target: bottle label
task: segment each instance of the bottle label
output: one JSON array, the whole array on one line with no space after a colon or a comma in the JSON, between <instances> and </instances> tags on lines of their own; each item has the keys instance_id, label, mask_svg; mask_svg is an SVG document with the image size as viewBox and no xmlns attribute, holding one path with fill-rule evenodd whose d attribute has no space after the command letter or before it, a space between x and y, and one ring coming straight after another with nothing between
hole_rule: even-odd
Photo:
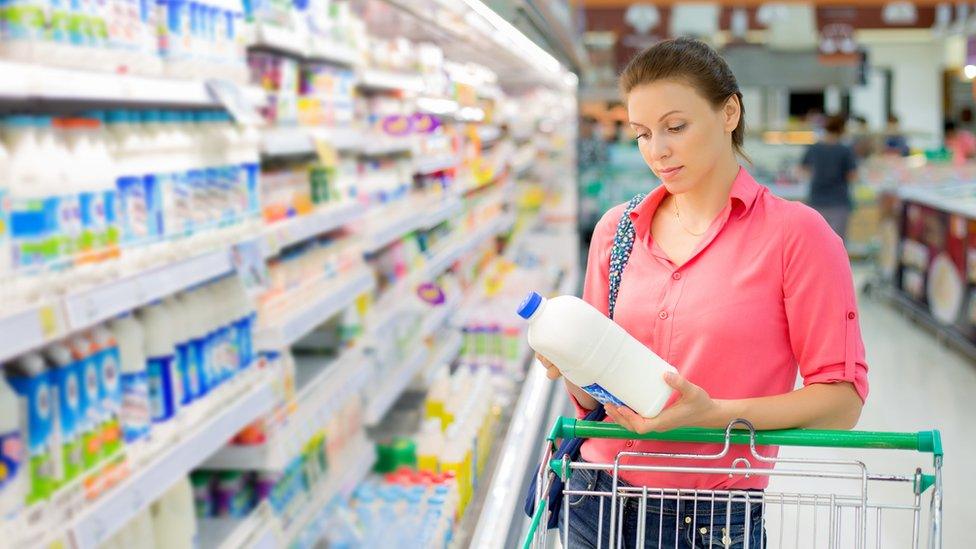
<instances>
[{"instance_id":1,"label":"bottle label","mask_svg":"<svg viewBox=\"0 0 976 549\"><path fill-rule=\"evenodd\" d=\"M24 399L25 408L23 415L26 419L27 444L31 483L31 489L27 499L29 504L41 500L48 496L59 477L58 473L60 469L54 458L54 448L59 446L60 437L54 437L52 407L56 405L51 399L56 392L50 385L47 374L33 377L11 377L9 381L16 392Z\"/></svg>"},{"instance_id":2,"label":"bottle label","mask_svg":"<svg viewBox=\"0 0 976 549\"><path fill-rule=\"evenodd\" d=\"M603 405L625 406L624 403L611 393L598 384L595 383L581 388Z\"/></svg>"},{"instance_id":3,"label":"bottle label","mask_svg":"<svg viewBox=\"0 0 976 549\"><path fill-rule=\"evenodd\" d=\"M174 414L176 410L176 401L175 382L173 374L173 364L174 358L172 355L148 358L147 365L150 411L153 422L168 421Z\"/></svg>"},{"instance_id":4,"label":"bottle label","mask_svg":"<svg viewBox=\"0 0 976 549\"><path fill-rule=\"evenodd\" d=\"M149 229L148 208L145 182L139 177L123 177L118 180L118 195L121 208L121 220L124 237L127 242L140 243L149 237Z\"/></svg>"},{"instance_id":5,"label":"bottle label","mask_svg":"<svg viewBox=\"0 0 976 549\"><path fill-rule=\"evenodd\" d=\"M199 396L199 380L197 375L197 371L193 364L192 349L192 344L188 342L176 346L176 361L183 386L181 405L187 405Z\"/></svg>"},{"instance_id":6,"label":"bottle label","mask_svg":"<svg viewBox=\"0 0 976 549\"><path fill-rule=\"evenodd\" d=\"M124 440L128 443L136 441L148 435L152 417L149 396L148 374L144 372L136 372L134 373L124 373L120 376L122 392L122 407L121 412L122 428Z\"/></svg>"},{"instance_id":7,"label":"bottle label","mask_svg":"<svg viewBox=\"0 0 976 549\"><path fill-rule=\"evenodd\" d=\"M101 401L99 373L97 360L92 357L83 361L81 377L82 391L82 405L83 423L82 432L83 452L86 468L92 467L101 456L102 446L102 438L99 432L102 406Z\"/></svg>"},{"instance_id":8,"label":"bottle label","mask_svg":"<svg viewBox=\"0 0 976 549\"><path fill-rule=\"evenodd\" d=\"M78 367L79 362L66 367L57 369L54 373L58 390L58 405L61 436L61 450L66 480L71 480L83 470L82 443L79 428L83 420L80 416L81 386Z\"/></svg>"}]
</instances>

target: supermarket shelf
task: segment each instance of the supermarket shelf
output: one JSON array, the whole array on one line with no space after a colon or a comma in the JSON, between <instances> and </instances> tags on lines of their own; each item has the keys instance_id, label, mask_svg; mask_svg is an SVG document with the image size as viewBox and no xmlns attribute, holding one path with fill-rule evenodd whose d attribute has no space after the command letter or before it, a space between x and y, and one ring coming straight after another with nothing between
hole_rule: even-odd
<instances>
[{"instance_id":1,"label":"supermarket shelf","mask_svg":"<svg viewBox=\"0 0 976 549\"><path fill-rule=\"evenodd\" d=\"M286 420L288 424L274 434L262 445L227 445L212 456L200 467L209 470L243 470L282 471L301 453L303 447L315 432L327 424L331 416L346 403L349 397L358 393L371 378L371 370L365 366L361 347L354 347L333 361L324 361L320 358L302 360L299 356L296 369L298 389L296 411Z\"/></svg>"},{"instance_id":2,"label":"supermarket shelf","mask_svg":"<svg viewBox=\"0 0 976 549\"><path fill-rule=\"evenodd\" d=\"M109 283L78 291L57 300L0 318L0 331L4 336L0 341L0 362L5 361L76 331L86 329L124 312L129 311L190 287L232 273L233 267L228 249L222 249L146 270Z\"/></svg>"},{"instance_id":3,"label":"supermarket shelf","mask_svg":"<svg viewBox=\"0 0 976 549\"><path fill-rule=\"evenodd\" d=\"M534 461L540 456L542 434L549 416L545 413L558 384L550 383L542 367L530 365L499 454L497 465L487 486L484 501L475 530L468 546L481 548L498 549L511 546L509 538L514 529L513 524L516 515L521 513L523 497L522 488L526 475L534 473Z\"/></svg>"},{"instance_id":4,"label":"supermarket shelf","mask_svg":"<svg viewBox=\"0 0 976 549\"><path fill-rule=\"evenodd\" d=\"M340 128L289 126L266 128L262 134L262 142L261 146L262 154L268 157L310 155L317 152L316 141L326 142L339 151L354 151L362 149L364 145L364 138L360 131L353 128Z\"/></svg>"},{"instance_id":5,"label":"supermarket shelf","mask_svg":"<svg viewBox=\"0 0 976 549\"><path fill-rule=\"evenodd\" d=\"M420 227L423 222L423 208L410 204L405 207L396 204L393 209L399 210L399 214L391 218L385 211L372 212L368 221L378 222L379 227L371 228L364 237L364 251L368 254L376 252Z\"/></svg>"},{"instance_id":6,"label":"supermarket shelf","mask_svg":"<svg viewBox=\"0 0 976 549\"><path fill-rule=\"evenodd\" d=\"M322 292L316 292L317 296L314 300L300 300L300 305L289 311L285 317L271 326L263 327L256 335L256 347L265 350L276 350L286 348L306 335L312 330L351 304L361 294L371 289L375 283L373 272L364 267L351 274L344 276L337 280L328 282Z\"/></svg>"},{"instance_id":7,"label":"supermarket shelf","mask_svg":"<svg viewBox=\"0 0 976 549\"><path fill-rule=\"evenodd\" d=\"M355 66L358 62L358 56L355 50L349 46L320 38L267 24L259 24L256 30L255 39L250 45L252 47L265 48L289 54L312 61L321 61L348 66Z\"/></svg>"},{"instance_id":8,"label":"supermarket shelf","mask_svg":"<svg viewBox=\"0 0 976 549\"><path fill-rule=\"evenodd\" d=\"M414 173L418 175L427 175L458 167L458 160L457 156L445 155L426 158L418 158L415 163Z\"/></svg>"},{"instance_id":9,"label":"supermarket shelf","mask_svg":"<svg viewBox=\"0 0 976 549\"><path fill-rule=\"evenodd\" d=\"M219 518L198 519L199 543L200 549L276 549L281 535L280 525L274 517L273 511L267 501L262 501L245 519Z\"/></svg>"},{"instance_id":10,"label":"supermarket shelf","mask_svg":"<svg viewBox=\"0 0 976 549\"><path fill-rule=\"evenodd\" d=\"M500 127L491 125L481 125L477 130L479 138L483 145L491 144L498 140L501 136L501 131Z\"/></svg>"},{"instance_id":11,"label":"supermarket shelf","mask_svg":"<svg viewBox=\"0 0 976 549\"><path fill-rule=\"evenodd\" d=\"M364 143L360 151L365 156L383 156L406 153L412 151L412 144L408 138L382 138L370 139L369 136L364 136Z\"/></svg>"},{"instance_id":12,"label":"supermarket shelf","mask_svg":"<svg viewBox=\"0 0 976 549\"><path fill-rule=\"evenodd\" d=\"M461 350L463 345L463 337L460 331L454 330L446 341L434 351L430 360L428 361L430 365L435 366L445 363L451 362L457 357Z\"/></svg>"},{"instance_id":13,"label":"supermarket shelf","mask_svg":"<svg viewBox=\"0 0 976 549\"><path fill-rule=\"evenodd\" d=\"M327 505L336 498L347 500L358 485L362 483L372 469L376 461L375 445L363 436L360 440L350 444L336 464L329 464L330 472L325 481L313 488L314 499L305 505L302 514L297 517L284 529L283 542L278 547L289 547L304 529L308 527L316 515Z\"/></svg>"},{"instance_id":14,"label":"supermarket shelf","mask_svg":"<svg viewBox=\"0 0 976 549\"><path fill-rule=\"evenodd\" d=\"M0 61L0 99L13 100L75 101L101 103L132 103L136 104L208 107L221 106L211 97L204 80L195 80L121 75L109 72L52 67L8 61Z\"/></svg>"},{"instance_id":15,"label":"supermarket shelf","mask_svg":"<svg viewBox=\"0 0 976 549\"><path fill-rule=\"evenodd\" d=\"M295 126L296 127L278 127L266 129L262 132L261 151L265 156L294 156L311 154L315 152L315 145L308 130L304 128Z\"/></svg>"},{"instance_id":16,"label":"supermarket shelf","mask_svg":"<svg viewBox=\"0 0 976 549\"><path fill-rule=\"evenodd\" d=\"M273 224L265 229L265 245L266 257L277 255L283 248L335 230L361 218L364 214L363 208L359 205L354 203L341 203L321 207L309 214L300 216Z\"/></svg>"},{"instance_id":17,"label":"supermarket shelf","mask_svg":"<svg viewBox=\"0 0 976 549\"><path fill-rule=\"evenodd\" d=\"M95 548L118 530L131 518L165 493L173 483L186 475L244 427L268 411L276 401L272 385L272 373L256 370L226 384L225 393L239 392L235 396L213 402L201 416L201 422L194 428L180 432L176 441L171 443L153 460L89 506L73 523L71 528L76 549Z\"/></svg>"},{"instance_id":18,"label":"supermarket shelf","mask_svg":"<svg viewBox=\"0 0 976 549\"><path fill-rule=\"evenodd\" d=\"M418 349L404 362L386 377L381 380L381 384L378 389L370 398L364 413L364 424L371 426L378 424L394 404L398 398L409 385L413 378L427 362L431 352L422 342Z\"/></svg>"},{"instance_id":19,"label":"supermarket shelf","mask_svg":"<svg viewBox=\"0 0 976 549\"><path fill-rule=\"evenodd\" d=\"M422 92L425 88L423 80L420 76L410 73L402 73L390 71L374 69L365 69L361 71L359 81L359 87L366 90L387 91Z\"/></svg>"},{"instance_id":20,"label":"supermarket shelf","mask_svg":"<svg viewBox=\"0 0 976 549\"><path fill-rule=\"evenodd\" d=\"M432 310L424 320L420 330L423 338L432 335L438 331L440 327L458 311L463 301L462 296L455 296L450 300Z\"/></svg>"},{"instance_id":21,"label":"supermarket shelf","mask_svg":"<svg viewBox=\"0 0 976 549\"><path fill-rule=\"evenodd\" d=\"M463 210L463 205L460 199L447 199L424 218L423 223L419 228L424 229L431 229L444 222L457 216Z\"/></svg>"}]
</instances>

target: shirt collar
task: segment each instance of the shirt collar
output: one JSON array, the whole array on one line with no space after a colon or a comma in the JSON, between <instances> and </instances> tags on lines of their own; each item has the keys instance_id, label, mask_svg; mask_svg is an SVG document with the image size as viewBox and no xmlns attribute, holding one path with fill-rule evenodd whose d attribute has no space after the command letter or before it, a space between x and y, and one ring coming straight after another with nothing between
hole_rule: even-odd
<instances>
[{"instance_id":1,"label":"shirt collar","mask_svg":"<svg viewBox=\"0 0 976 549\"><path fill-rule=\"evenodd\" d=\"M730 191L730 200L735 219L741 219L747 215L753 206L763 187L755 181L745 168L740 167ZM664 185L660 185L649 193L647 197L634 208L630 215L637 235L644 235L649 231L651 222L657 209L669 193Z\"/></svg>"}]
</instances>

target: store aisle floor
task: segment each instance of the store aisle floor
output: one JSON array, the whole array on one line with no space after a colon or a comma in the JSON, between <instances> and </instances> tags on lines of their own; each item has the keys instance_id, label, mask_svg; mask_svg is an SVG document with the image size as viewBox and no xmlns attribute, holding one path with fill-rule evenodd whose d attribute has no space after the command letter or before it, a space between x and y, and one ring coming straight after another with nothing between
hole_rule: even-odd
<instances>
[{"instance_id":1,"label":"store aisle floor","mask_svg":"<svg viewBox=\"0 0 976 549\"><path fill-rule=\"evenodd\" d=\"M968 523L973 518L969 495L976 493L976 472L970 466L976 451L973 422L976 418L976 366L961 355L938 342L932 333L914 323L892 306L882 301L861 295L860 300L861 325L869 364L870 395L857 428L862 430L913 431L937 428L942 431L945 450L944 548L968 547L972 540ZM910 474L916 466L930 466L931 459L920 454L862 451L856 454L868 467L868 471L877 473ZM880 547L909 547L912 533L910 515L885 512L881 528L877 530L874 512L869 512L868 547L875 547L876 530L883 532ZM911 493L907 487L891 485L869 491L869 499L910 503ZM808 450L788 449L780 454L784 457L817 457L851 459L854 453L841 451L820 451L813 454ZM804 485L811 486L810 480L777 480L770 485L770 491L803 490ZM924 518L920 547L926 547L927 522ZM923 499L923 518L928 516L928 492ZM858 283L866 279L868 272L857 269ZM848 521L842 528L849 531L853 523ZM776 540L771 540L770 547L777 546ZM809 532L809 521L802 531ZM825 534L827 523L820 523ZM819 547L826 542L822 534ZM779 536L774 527L770 533ZM815 545L801 543L800 547Z\"/></svg>"}]
</instances>

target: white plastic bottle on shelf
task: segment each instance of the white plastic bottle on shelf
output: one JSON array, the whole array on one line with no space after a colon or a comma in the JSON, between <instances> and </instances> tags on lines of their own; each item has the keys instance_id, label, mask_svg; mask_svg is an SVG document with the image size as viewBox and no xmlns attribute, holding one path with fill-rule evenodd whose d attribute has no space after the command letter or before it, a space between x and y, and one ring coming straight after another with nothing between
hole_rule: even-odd
<instances>
[{"instance_id":1,"label":"white plastic bottle on shelf","mask_svg":"<svg viewBox=\"0 0 976 549\"><path fill-rule=\"evenodd\" d=\"M74 264L77 245L81 232L81 224L79 198L79 186L74 172L79 168L77 157L67 145L67 121L41 115L38 119L38 140L42 158L55 166L55 187L51 188L50 196L57 198L54 200L57 229L57 254L53 267L58 275L52 278L56 291L64 290L72 285L74 272L69 268Z\"/></svg>"},{"instance_id":2,"label":"white plastic bottle on shelf","mask_svg":"<svg viewBox=\"0 0 976 549\"><path fill-rule=\"evenodd\" d=\"M102 450L105 457L110 457L122 449L123 437L121 430L121 413L123 402L121 359L118 342L113 332L105 325L98 325L86 336L92 345L94 353L91 361L95 363L99 378L100 386L101 405L98 416L101 434Z\"/></svg>"},{"instance_id":3,"label":"white plastic bottle on shelf","mask_svg":"<svg viewBox=\"0 0 976 549\"><path fill-rule=\"evenodd\" d=\"M81 406L81 385L79 367L67 346L62 343L53 345L46 350L51 369L52 385L56 390L57 395L58 423L61 435L61 447L54 450L61 461L64 474L63 480L68 483L84 471L84 462L82 454L83 431L87 427Z\"/></svg>"},{"instance_id":4,"label":"white plastic bottle on shelf","mask_svg":"<svg viewBox=\"0 0 976 549\"><path fill-rule=\"evenodd\" d=\"M179 378L181 382L181 407L187 406L200 395L199 380L192 356L192 337L184 304L174 296L164 300L163 305L170 317L173 330L176 369L179 373Z\"/></svg>"},{"instance_id":5,"label":"white plastic bottle on shelf","mask_svg":"<svg viewBox=\"0 0 976 549\"><path fill-rule=\"evenodd\" d=\"M417 446L418 469L434 473L438 472L439 468L439 458L442 452L444 444L444 438L441 426L441 421L437 418L432 418L425 421L423 424Z\"/></svg>"},{"instance_id":6,"label":"white plastic bottle on shelf","mask_svg":"<svg viewBox=\"0 0 976 549\"><path fill-rule=\"evenodd\" d=\"M123 436L127 446L131 446L149 437L152 417L152 407L150 403L149 388L144 332L141 323L131 314L126 314L112 321L109 326L118 345L121 374L122 405L120 415Z\"/></svg>"},{"instance_id":7,"label":"white plastic bottle on shelf","mask_svg":"<svg viewBox=\"0 0 976 549\"><path fill-rule=\"evenodd\" d=\"M46 499L60 483L63 471L59 457L60 444L60 435L57 416L57 393L52 384L45 360L39 353L29 353L16 361L8 372L8 380L20 397L26 401L27 431L26 466L30 478L27 505Z\"/></svg>"},{"instance_id":8,"label":"white plastic bottle on shelf","mask_svg":"<svg viewBox=\"0 0 976 549\"><path fill-rule=\"evenodd\" d=\"M176 482L160 499L151 506L155 546L160 548L197 547L197 523L192 488L188 477L184 477Z\"/></svg>"},{"instance_id":9,"label":"white plastic bottle on shelf","mask_svg":"<svg viewBox=\"0 0 976 549\"><path fill-rule=\"evenodd\" d=\"M0 367L0 521L7 519L23 508L27 492L27 481L29 474L28 464L25 460L25 454L21 449L27 447L25 439L27 424L22 411L24 407L20 398L7 381L2 369Z\"/></svg>"},{"instance_id":10,"label":"white plastic bottle on shelf","mask_svg":"<svg viewBox=\"0 0 976 549\"><path fill-rule=\"evenodd\" d=\"M149 507L140 512L126 524L116 537L116 542L119 549L127 548L150 549L155 549L157 546L155 542L155 535L153 519ZM158 549L166 549L164 546Z\"/></svg>"},{"instance_id":11,"label":"white plastic bottle on shelf","mask_svg":"<svg viewBox=\"0 0 976 549\"><path fill-rule=\"evenodd\" d=\"M582 300L573 296L560 296L549 300L532 291L518 308L518 314L529 322L528 341L533 349L553 362L568 380L584 389L600 402L628 406L643 417L654 417L661 411L673 392L663 379L663 373L677 370L629 334L624 329Z\"/></svg>"},{"instance_id":12,"label":"white plastic bottle on shelf","mask_svg":"<svg viewBox=\"0 0 976 549\"><path fill-rule=\"evenodd\" d=\"M226 298L226 293L221 290L219 282L203 287L200 292L205 298L209 313L208 320L211 337L213 372L218 384L225 382L231 377L236 369L235 362L235 351L233 347L232 330Z\"/></svg>"},{"instance_id":13,"label":"white plastic bottle on shelf","mask_svg":"<svg viewBox=\"0 0 976 549\"><path fill-rule=\"evenodd\" d=\"M204 313L205 304L201 303L199 293L196 289L185 293L177 298L185 310L184 318L190 343L190 366L193 371L191 375L195 377L199 385L196 397L200 398L205 396L209 391L212 382L210 368L208 361L208 341L209 331L207 327L207 319Z\"/></svg>"},{"instance_id":14,"label":"white plastic bottle on shelf","mask_svg":"<svg viewBox=\"0 0 976 549\"><path fill-rule=\"evenodd\" d=\"M253 300L249 297L243 281L240 277L231 275L226 280L228 299L233 315L232 315L235 337L237 344L239 362L238 367L247 368L255 359L253 340L253 333L257 315L256 309Z\"/></svg>"},{"instance_id":15,"label":"white plastic bottle on shelf","mask_svg":"<svg viewBox=\"0 0 976 549\"><path fill-rule=\"evenodd\" d=\"M161 303L155 303L140 311L139 315L145 337L145 349L149 389L149 396L153 423L163 423L172 419L178 411L181 398L180 390L181 384L175 364L175 351L171 321L168 313Z\"/></svg>"}]
</instances>

